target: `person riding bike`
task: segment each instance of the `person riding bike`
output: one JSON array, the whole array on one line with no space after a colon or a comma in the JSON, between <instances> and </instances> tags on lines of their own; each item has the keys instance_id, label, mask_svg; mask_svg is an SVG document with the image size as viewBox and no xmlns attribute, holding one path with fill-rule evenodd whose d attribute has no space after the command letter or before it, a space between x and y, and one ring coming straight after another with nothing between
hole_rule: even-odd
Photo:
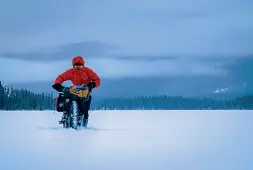
<instances>
[{"instance_id":1,"label":"person riding bike","mask_svg":"<svg viewBox=\"0 0 253 170\"><path fill-rule=\"evenodd\" d=\"M77 56L72 59L72 66L74 67L64 72L57 77L52 87L59 92L63 92L65 94L64 95L69 92L69 88L67 87L62 86L62 82L70 80L71 81L73 85L78 86L85 84L86 84L90 91L94 88L96 88L100 86L100 77L91 69L85 66L85 62L82 56ZM80 103L80 110L81 114L84 114L84 122L86 128L88 123L90 105L91 105L92 96L90 95L87 101L86 102ZM59 122L62 123L62 120Z\"/></svg>"}]
</instances>

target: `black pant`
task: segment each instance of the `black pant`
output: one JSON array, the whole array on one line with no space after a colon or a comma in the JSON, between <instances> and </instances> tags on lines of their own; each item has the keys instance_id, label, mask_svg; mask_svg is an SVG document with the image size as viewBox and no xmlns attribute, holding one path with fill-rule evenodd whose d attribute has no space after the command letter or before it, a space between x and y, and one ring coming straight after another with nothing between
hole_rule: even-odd
<instances>
[{"instance_id":1,"label":"black pant","mask_svg":"<svg viewBox=\"0 0 253 170\"><path fill-rule=\"evenodd\" d=\"M90 106L91 104L92 96L90 96L87 101L83 102L85 101L81 100L79 101L80 113L80 114L84 114L84 118L87 119L88 119L89 115Z\"/></svg>"}]
</instances>

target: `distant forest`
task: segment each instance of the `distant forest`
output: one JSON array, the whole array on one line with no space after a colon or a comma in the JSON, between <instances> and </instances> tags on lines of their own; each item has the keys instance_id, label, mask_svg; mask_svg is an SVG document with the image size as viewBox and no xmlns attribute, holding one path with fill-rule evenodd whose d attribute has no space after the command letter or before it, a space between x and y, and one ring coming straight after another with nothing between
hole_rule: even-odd
<instances>
[{"instance_id":1,"label":"distant forest","mask_svg":"<svg viewBox=\"0 0 253 170\"><path fill-rule=\"evenodd\" d=\"M237 110L243 110L241 109L249 110L253 109L253 95L249 95L235 98L230 100L216 100L208 98L200 98L202 99L194 98L187 98L179 96L170 96L163 95L159 96L144 97L128 98L123 98L119 99L119 98L104 100L99 102L95 104L95 109L101 110L110 110L114 109L119 110L131 110L135 109L142 110L140 109L151 110L232 110L230 109Z\"/></svg>"},{"instance_id":2,"label":"distant forest","mask_svg":"<svg viewBox=\"0 0 253 170\"><path fill-rule=\"evenodd\" d=\"M0 80L0 110L50 110L54 109L54 103L53 94L41 93L34 93L24 89L18 90L11 87L3 87Z\"/></svg>"},{"instance_id":3,"label":"distant forest","mask_svg":"<svg viewBox=\"0 0 253 170\"><path fill-rule=\"evenodd\" d=\"M239 97L232 99L220 100L208 98L187 98L179 96L172 96L161 95L157 96L144 96L132 98L121 98L107 99L96 101L97 100L92 101L91 109L94 110L232 110L243 110L241 109L249 110L253 109L253 95L250 95ZM25 89L18 90L11 87L3 87L0 80L0 110L55 110L53 93L34 93Z\"/></svg>"}]
</instances>

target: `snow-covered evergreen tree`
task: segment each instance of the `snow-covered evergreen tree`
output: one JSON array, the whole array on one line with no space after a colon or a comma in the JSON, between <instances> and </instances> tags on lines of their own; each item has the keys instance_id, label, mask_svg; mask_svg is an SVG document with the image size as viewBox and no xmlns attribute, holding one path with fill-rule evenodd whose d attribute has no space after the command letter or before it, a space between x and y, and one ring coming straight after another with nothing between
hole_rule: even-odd
<instances>
[{"instance_id":1,"label":"snow-covered evergreen tree","mask_svg":"<svg viewBox=\"0 0 253 170\"><path fill-rule=\"evenodd\" d=\"M37 110L54 109L53 94L41 93L34 93L25 89L18 90L11 87L2 85L1 80L0 83L0 109L3 110Z\"/></svg>"}]
</instances>

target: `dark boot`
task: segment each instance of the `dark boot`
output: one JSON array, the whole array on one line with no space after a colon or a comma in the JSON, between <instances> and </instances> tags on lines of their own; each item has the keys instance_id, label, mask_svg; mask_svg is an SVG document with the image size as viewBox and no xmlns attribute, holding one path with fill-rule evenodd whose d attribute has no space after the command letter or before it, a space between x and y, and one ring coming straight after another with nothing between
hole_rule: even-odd
<instances>
[{"instance_id":1,"label":"dark boot","mask_svg":"<svg viewBox=\"0 0 253 170\"><path fill-rule=\"evenodd\" d=\"M62 118L59 122L59 124L63 124L66 118L66 114L68 114L64 112Z\"/></svg>"},{"instance_id":2,"label":"dark boot","mask_svg":"<svg viewBox=\"0 0 253 170\"><path fill-rule=\"evenodd\" d=\"M87 130L88 120L89 119L83 119L83 128L84 126Z\"/></svg>"},{"instance_id":3,"label":"dark boot","mask_svg":"<svg viewBox=\"0 0 253 170\"><path fill-rule=\"evenodd\" d=\"M64 116L62 116L62 118L59 122L59 124L63 124L64 122Z\"/></svg>"},{"instance_id":4,"label":"dark boot","mask_svg":"<svg viewBox=\"0 0 253 170\"><path fill-rule=\"evenodd\" d=\"M81 107L82 112L84 115L82 122L82 126L86 128L87 130L88 123L89 113L88 113L90 108L91 100L92 97L90 96L88 100L89 101L83 102L82 100L82 109Z\"/></svg>"}]
</instances>

